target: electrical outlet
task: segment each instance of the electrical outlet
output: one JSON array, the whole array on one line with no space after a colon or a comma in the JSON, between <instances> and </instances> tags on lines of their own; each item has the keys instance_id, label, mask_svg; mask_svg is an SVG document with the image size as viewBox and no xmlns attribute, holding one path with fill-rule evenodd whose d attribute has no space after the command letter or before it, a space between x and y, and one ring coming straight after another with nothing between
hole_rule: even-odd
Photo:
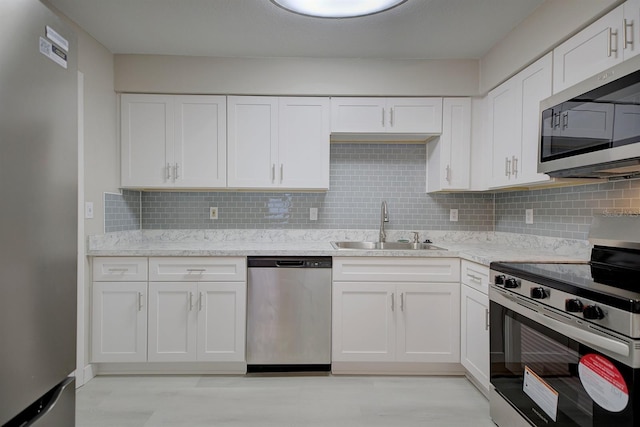
<instances>
[{"instance_id":1,"label":"electrical outlet","mask_svg":"<svg viewBox=\"0 0 640 427\"><path fill-rule=\"evenodd\" d=\"M457 222L458 220L458 209L450 209L450 221L453 222Z\"/></svg>"},{"instance_id":2,"label":"electrical outlet","mask_svg":"<svg viewBox=\"0 0 640 427\"><path fill-rule=\"evenodd\" d=\"M85 219L90 219L94 218L94 207L93 202L85 202Z\"/></svg>"},{"instance_id":3,"label":"electrical outlet","mask_svg":"<svg viewBox=\"0 0 640 427\"><path fill-rule=\"evenodd\" d=\"M210 207L210 219L214 220L218 219L218 217L219 211L217 207Z\"/></svg>"},{"instance_id":4,"label":"electrical outlet","mask_svg":"<svg viewBox=\"0 0 640 427\"><path fill-rule=\"evenodd\" d=\"M318 208L310 208L309 213L309 219L312 221L317 221L318 219Z\"/></svg>"},{"instance_id":5,"label":"electrical outlet","mask_svg":"<svg viewBox=\"0 0 640 427\"><path fill-rule=\"evenodd\" d=\"M534 223L533 218L533 209L526 209L525 212L525 223L528 224L532 224Z\"/></svg>"}]
</instances>

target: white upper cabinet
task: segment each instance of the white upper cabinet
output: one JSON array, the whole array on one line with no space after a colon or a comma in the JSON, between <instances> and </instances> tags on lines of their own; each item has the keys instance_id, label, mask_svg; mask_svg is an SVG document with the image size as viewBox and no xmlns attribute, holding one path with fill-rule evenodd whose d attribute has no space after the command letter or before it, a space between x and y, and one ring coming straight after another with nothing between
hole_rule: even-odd
<instances>
[{"instance_id":1,"label":"white upper cabinet","mask_svg":"<svg viewBox=\"0 0 640 427\"><path fill-rule=\"evenodd\" d=\"M442 130L442 98L351 98L333 97L331 101L331 132L336 133L402 133L425 134L439 134Z\"/></svg>"},{"instance_id":2,"label":"white upper cabinet","mask_svg":"<svg viewBox=\"0 0 640 427\"><path fill-rule=\"evenodd\" d=\"M471 134L471 98L443 98L443 120L442 133L439 138L427 143L427 192L433 192L447 190L468 190L470 186Z\"/></svg>"},{"instance_id":3,"label":"white upper cabinet","mask_svg":"<svg viewBox=\"0 0 640 427\"><path fill-rule=\"evenodd\" d=\"M550 180L547 174L537 174L537 160L540 129L540 101L551 96L552 78L552 57L549 53L489 93L488 98L488 136L492 149L492 163L489 187L495 188L542 183Z\"/></svg>"},{"instance_id":4,"label":"white upper cabinet","mask_svg":"<svg viewBox=\"0 0 640 427\"><path fill-rule=\"evenodd\" d=\"M329 99L318 97L290 97L234 96L228 98L228 187L265 189L271 188L312 189L329 189L329 148L330 128Z\"/></svg>"},{"instance_id":5,"label":"white upper cabinet","mask_svg":"<svg viewBox=\"0 0 640 427\"><path fill-rule=\"evenodd\" d=\"M624 18L623 22L622 39L623 59L627 59L640 53L640 0L627 0L623 5Z\"/></svg>"},{"instance_id":6,"label":"white upper cabinet","mask_svg":"<svg viewBox=\"0 0 640 427\"><path fill-rule=\"evenodd\" d=\"M214 188L226 186L226 100L224 96L207 96L124 94L121 97L121 183L122 187L141 188Z\"/></svg>"},{"instance_id":7,"label":"white upper cabinet","mask_svg":"<svg viewBox=\"0 0 640 427\"><path fill-rule=\"evenodd\" d=\"M631 31L624 27L624 9L625 5L621 5L581 31L554 49L553 54L553 92L557 93L622 61L626 51L624 38L625 34L630 35ZM634 50L629 50L629 55L637 53L637 46ZM633 9L631 3L627 9Z\"/></svg>"}]
</instances>

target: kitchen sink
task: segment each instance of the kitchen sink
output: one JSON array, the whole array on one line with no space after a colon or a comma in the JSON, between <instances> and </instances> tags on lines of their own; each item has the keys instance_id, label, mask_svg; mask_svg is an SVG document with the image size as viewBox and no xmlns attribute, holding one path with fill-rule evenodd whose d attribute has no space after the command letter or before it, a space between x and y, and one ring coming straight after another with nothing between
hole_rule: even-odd
<instances>
[{"instance_id":1,"label":"kitchen sink","mask_svg":"<svg viewBox=\"0 0 640 427\"><path fill-rule=\"evenodd\" d=\"M367 250L447 250L428 243L393 242L383 242L361 241L338 241L336 242L331 242L332 246L336 249Z\"/></svg>"}]
</instances>

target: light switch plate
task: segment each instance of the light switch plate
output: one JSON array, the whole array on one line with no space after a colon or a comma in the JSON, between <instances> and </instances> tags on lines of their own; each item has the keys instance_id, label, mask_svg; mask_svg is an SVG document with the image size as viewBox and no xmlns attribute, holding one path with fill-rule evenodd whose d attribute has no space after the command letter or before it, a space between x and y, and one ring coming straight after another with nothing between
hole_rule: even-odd
<instances>
[{"instance_id":1,"label":"light switch plate","mask_svg":"<svg viewBox=\"0 0 640 427\"><path fill-rule=\"evenodd\" d=\"M525 223L528 224L533 224L533 209L526 209L525 212Z\"/></svg>"},{"instance_id":2,"label":"light switch plate","mask_svg":"<svg viewBox=\"0 0 640 427\"><path fill-rule=\"evenodd\" d=\"M94 217L94 206L93 202L85 202L85 219L93 219Z\"/></svg>"},{"instance_id":3,"label":"light switch plate","mask_svg":"<svg viewBox=\"0 0 640 427\"><path fill-rule=\"evenodd\" d=\"M450 221L453 222L457 222L458 220L458 209L450 209Z\"/></svg>"},{"instance_id":4,"label":"light switch plate","mask_svg":"<svg viewBox=\"0 0 640 427\"><path fill-rule=\"evenodd\" d=\"M309 219L312 221L317 221L318 219L318 208L310 208L309 213Z\"/></svg>"}]
</instances>

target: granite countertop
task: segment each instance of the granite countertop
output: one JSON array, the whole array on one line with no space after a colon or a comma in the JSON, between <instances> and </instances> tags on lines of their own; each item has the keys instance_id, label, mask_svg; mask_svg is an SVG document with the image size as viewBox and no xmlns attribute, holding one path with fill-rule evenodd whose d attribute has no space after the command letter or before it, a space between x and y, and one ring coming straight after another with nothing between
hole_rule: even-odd
<instances>
[{"instance_id":1,"label":"granite countertop","mask_svg":"<svg viewBox=\"0 0 640 427\"><path fill-rule=\"evenodd\" d=\"M422 231L420 236L429 236L433 244L445 250L370 250L334 249L330 241L377 241L377 230L167 230L145 230L107 234L89 237L87 256L258 256L263 255L286 256L334 256L456 257L486 265L493 261L572 262L589 260L590 248L589 242L509 233L481 232ZM411 232L401 231L388 231L388 241L406 239Z\"/></svg>"}]
</instances>

